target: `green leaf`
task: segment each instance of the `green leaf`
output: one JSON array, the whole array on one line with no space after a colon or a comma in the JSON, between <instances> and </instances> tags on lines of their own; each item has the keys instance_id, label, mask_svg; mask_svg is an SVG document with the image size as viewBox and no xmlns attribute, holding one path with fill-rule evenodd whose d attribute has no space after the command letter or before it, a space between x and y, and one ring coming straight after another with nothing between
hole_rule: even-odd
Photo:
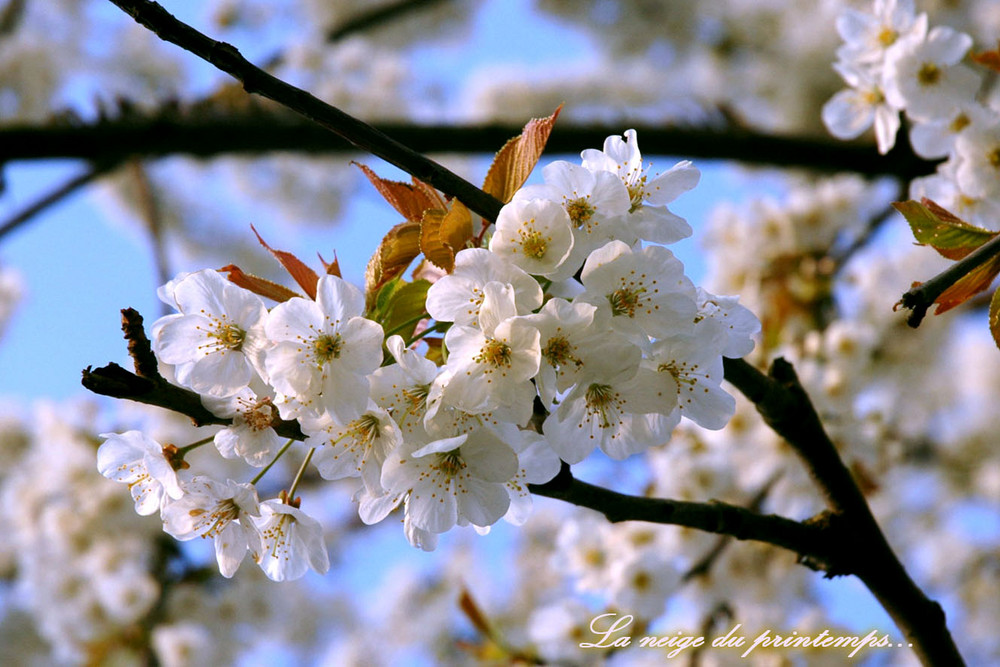
<instances>
[{"instance_id":1,"label":"green leaf","mask_svg":"<svg viewBox=\"0 0 1000 667\"><path fill-rule=\"evenodd\" d=\"M959 260L999 234L967 223L929 199L924 198L919 202L913 200L892 203L894 207L906 218L918 243L931 246L940 254L948 259Z\"/></svg>"},{"instance_id":2,"label":"green leaf","mask_svg":"<svg viewBox=\"0 0 1000 667\"><path fill-rule=\"evenodd\" d=\"M426 296L431 283L425 280L417 280L409 283L400 281L398 286L387 299L381 323L387 335L394 333L401 335L405 339L411 338L417 323L421 319L428 316L426 312Z\"/></svg>"},{"instance_id":3,"label":"green leaf","mask_svg":"<svg viewBox=\"0 0 1000 667\"><path fill-rule=\"evenodd\" d=\"M989 325L991 333L998 348L1000 348L1000 288L992 295L989 311Z\"/></svg>"}]
</instances>

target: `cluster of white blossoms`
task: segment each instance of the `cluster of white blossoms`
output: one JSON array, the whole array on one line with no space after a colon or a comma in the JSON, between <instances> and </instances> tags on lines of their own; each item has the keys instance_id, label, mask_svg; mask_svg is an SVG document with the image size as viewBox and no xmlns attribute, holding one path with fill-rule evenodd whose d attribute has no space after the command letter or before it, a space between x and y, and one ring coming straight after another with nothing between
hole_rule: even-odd
<instances>
[{"instance_id":1,"label":"cluster of white blossoms","mask_svg":"<svg viewBox=\"0 0 1000 667\"><path fill-rule=\"evenodd\" d=\"M836 24L843 40L835 67L850 87L836 94L823 109L823 119L830 132L839 138L855 138L873 125L880 153L887 153L894 145L900 125L900 112L906 112L909 140L916 154L926 159L946 158L934 175L911 182L911 197L928 197L966 220L996 229L1000 203L1000 116L994 102L980 99L986 67L975 68L964 62L974 42L970 35L942 25L929 28L926 14L916 14L913 0L875 0L872 14L846 9Z\"/></svg>"},{"instance_id":2,"label":"cluster of white blossoms","mask_svg":"<svg viewBox=\"0 0 1000 667\"><path fill-rule=\"evenodd\" d=\"M501 518L520 525L532 509L527 484L547 482L557 474L561 461L577 464L597 449L618 460L666 442L683 416L709 429L721 429L734 412L734 399L722 389L723 358L749 354L760 322L733 297L719 297L694 286L679 260L663 245L691 235L691 228L666 205L696 185L700 172L686 161L654 177L643 166L634 130L607 139L603 150L584 150L582 163L555 162L543 168L544 184L522 187L502 209L485 245L458 251L452 272L437 279L426 293L427 326L446 330L438 363L419 353L421 333L406 341L365 316L365 296L335 274L318 278L314 298L295 296L268 310L261 298L210 269L183 275L161 288L160 297L179 312L157 320L152 329L153 350L161 362L171 365L176 382L200 394L205 408L233 423L213 436L220 455L265 468L249 482L222 481L184 469L185 448L165 447L138 431L107 435L97 457L101 473L129 485L139 514L160 513L165 531L181 540L213 537L221 574L231 577L248 552L274 581L299 577L310 568L323 572L329 567L320 525L300 508L294 483L277 498L259 500L255 484L276 457L291 455L273 429L280 419L296 420L305 436L302 472L310 463L324 479L360 478L356 496L362 521L376 524L402 504L406 536L413 545L432 550L443 531L470 524L483 532Z\"/></svg>"}]
</instances>

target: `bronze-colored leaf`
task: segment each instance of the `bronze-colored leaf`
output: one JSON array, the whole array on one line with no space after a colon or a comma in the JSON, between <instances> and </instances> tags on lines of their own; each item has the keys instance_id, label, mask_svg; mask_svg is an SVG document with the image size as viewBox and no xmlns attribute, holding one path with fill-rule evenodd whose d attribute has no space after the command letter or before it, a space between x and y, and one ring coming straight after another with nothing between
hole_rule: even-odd
<instances>
[{"instance_id":1,"label":"bronze-colored leaf","mask_svg":"<svg viewBox=\"0 0 1000 667\"><path fill-rule=\"evenodd\" d=\"M353 163L358 166L387 202L409 222L419 223L425 210L431 208L441 208L445 205L440 195L430 186L415 179L413 184L385 179L379 176L366 166L357 162Z\"/></svg>"},{"instance_id":2,"label":"bronze-colored leaf","mask_svg":"<svg viewBox=\"0 0 1000 667\"><path fill-rule=\"evenodd\" d=\"M342 275L337 256L334 250L334 261L328 264L322 256L317 253L324 270L327 275L333 275L337 277L342 277Z\"/></svg>"},{"instance_id":3,"label":"bronze-colored leaf","mask_svg":"<svg viewBox=\"0 0 1000 667\"><path fill-rule=\"evenodd\" d=\"M448 210L436 209L427 210L421 222L421 250L428 261L449 274L453 269L455 254L465 246L467 242L473 238L471 213L459 200L453 200Z\"/></svg>"},{"instance_id":4,"label":"bronze-colored leaf","mask_svg":"<svg viewBox=\"0 0 1000 667\"><path fill-rule=\"evenodd\" d=\"M381 287L390 280L401 274L420 253L420 223L404 222L393 227L384 237L369 261L365 277L365 287L366 309L370 310Z\"/></svg>"},{"instance_id":5,"label":"bronze-colored leaf","mask_svg":"<svg viewBox=\"0 0 1000 667\"><path fill-rule=\"evenodd\" d=\"M973 61L994 71L1000 72L1000 43L997 48L991 51L986 51L979 53L973 53L971 57Z\"/></svg>"},{"instance_id":6,"label":"bronze-colored leaf","mask_svg":"<svg viewBox=\"0 0 1000 667\"><path fill-rule=\"evenodd\" d=\"M319 277L313 270L291 253L271 248L262 238L252 224L251 227L261 244L279 261L310 299L315 299Z\"/></svg>"},{"instance_id":7,"label":"bronze-colored leaf","mask_svg":"<svg viewBox=\"0 0 1000 667\"><path fill-rule=\"evenodd\" d=\"M1000 257L994 257L971 271L938 296L934 303L938 304L933 314L939 315L963 303L977 294L989 288L1000 271Z\"/></svg>"},{"instance_id":8,"label":"bronze-colored leaf","mask_svg":"<svg viewBox=\"0 0 1000 667\"><path fill-rule=\"evenodd\" d=\"M539 119L533 119L526 124L521 134L507 142L495 156L484 181L483 190L505 203L510 201L515 192L524 184L544 150L552 129L562 107L560 106L551 116Z\"/></svg>"},{"instance_id":9,"label":"bronze-colored leaf","mask_svg":"<svg viewBox=\"0 0 1000 667\"><path fill-rule=\"evenodd\" d=\"M284 286L266 279L242 271L238 266L230 264L218 270L227 274L228 280L239 286L249 290L259 295L273 300L277 302L283 302L300 295Z\"/></svg>"}]
</instances>

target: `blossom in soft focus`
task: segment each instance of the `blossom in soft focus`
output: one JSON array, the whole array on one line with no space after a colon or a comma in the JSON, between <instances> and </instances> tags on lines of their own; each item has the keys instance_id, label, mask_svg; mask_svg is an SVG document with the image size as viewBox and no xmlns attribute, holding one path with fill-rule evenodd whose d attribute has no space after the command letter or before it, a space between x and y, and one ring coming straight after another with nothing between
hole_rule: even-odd
<instances>
[{"instance_id":1,"label":"blossom in soft focus","mask_svg":"<svg viewBox=\"0 0 1000 667\"><path fill-rule=\"evenodd\" d=\"M326 573L330 567L329 557L323 538L323 530L320 523L300 509L276 499L260 502L260 517L253 520L260 537L259 549L252 556L270 580L281 582L300 578L310 569L322 574Z\"/></svg>"},{"instance_id":2,"label":"blossom in soft focus","mask_svg":"<svg viewBox=\"0 0 1000 667\"><path fill-rule=\"evenodd\" d=\"M158 511L167 498L178 499L184 494L177 473L164 455L164 447L140 431L131 430L120 434L110 433L100 434L106 440L99 448L97 454L97 467L99 472L109 479L127 484L135 504L136 512L141 515L149 515Z\"/></svg>"}]
</instances>

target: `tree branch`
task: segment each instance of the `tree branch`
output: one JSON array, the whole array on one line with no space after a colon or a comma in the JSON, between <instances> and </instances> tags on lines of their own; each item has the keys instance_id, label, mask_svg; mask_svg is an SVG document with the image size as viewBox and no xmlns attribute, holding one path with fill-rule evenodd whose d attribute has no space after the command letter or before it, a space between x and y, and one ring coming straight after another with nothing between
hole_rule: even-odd
<instances>
[{"instance_id":1,"label":"tree branch","mask_svg":"<svg viewBox=\"0 0 1000 667\"><path fill-rule=\"evenodd\" d=\"M751 510L717 501L699 503L626 495L578 480L572 474L569 465L564 463L558 475L552 480L543 484L529 484L529 490L533 493L599 511L611 522L640 521L688 527L732 537L739 540L754 540L778 546L799 554L799 561L813 569L827 572L828 577L842 574L839 551L830 530L810 522L800 522L774 515L762 515Z\"/></svg>"},{"instance_id":2,"label":"tree branch","mask_svg":"<svg viewBox=\"0 0 1000 667\"><path fill-rule=\"evenodd\" d=\"M157 361L144 331L142 317L133 308L122 309L122 328L128 344L129 355L133 359L135 374L114 363L95 369L88 367L82 372L82 383L85 388L97 394L121 399L125 399L163 408L188 416L196 426L211 425L232 425L232 419L218 417L204 407L198 394L167 382L159 373ZM274 430L283 437L301 440L305 437L297 422L282 420L274 426Z\"/></svg>"},{"instance_id":3,"label":"tree branch","mask_svg":"<svg viewBox=\"0 0 1000 667\"><path fill-rule=\"evenodd\" d=\"M116 160L108 160L101 158L97 164L55 188L13 215L0 224L0 240L16 230L36 216L78 190L107 173L120 163ZM0 139L1 146L4 140Z\"/></svg>"},{"instance_id":4,"label":"tree branch","mask_svg":"<svg viewBox=\"0 0 1000 667\"><path fill-rule=\"evenodd\" d=\"M202 58L240 81L247 92L256 93L279 103L335 133L359 149L381 158L447 194L455 196L469 208L489 220L494 221L502 203L442 166L407 147L371 126L318 99L305 91L290 85L248 62L233 45L213 40L175 18L158 4L147 0L110 0L117 6L163 39L179 46Z\"/></svg>"},{"instance_id":5,"label":"tree branch","mask_svg":"<svg viewBox=\"0 0 1000 667\"><path fill-rule=\"evenodd\" d=\"M412 12L426 8L440 3L445 0L397 0L397 1L360 12L338 25L328 30L326 36L327 42L334 42L354 33L368 30L378 27Z\"/></svg>"},{"instance_id":6,"label":"tree branch","mask_svg":"<svg viewBox=\"0 0 1000 667\"><path fill-rule=\"evenodd\" d=\"M826 432L791 364L781 358L774 360L769 374L765 375L744 360L724 359L725 378L751 400L768 425L790 445L805 464L812 478L823 493L830 511L818 519L838 528L844 546L852 556L847 565L847 572L857 575L875 596L904 634L924 665L960 665L964 663L947 628L943 611L937 603L927 598L912 580L886 540L860 490Z\"/></svg>"},{"instance_id":7,"label":"tree branch","mask_svg":"<svg viewBox=\"0 0 1000 667\"><path fill-rule=\"evenodd\" d=\"M203 105L184 111L169 106L158 114L126 116L85 125L9 126L0 128L0 142L9 160L72 158L121 160L130 155L146 157L181 155L204 158L281 151L315 155L351 153L359 150L348 141L308 121L288 113L260 108L240 112L220 111ZM865 176L891 176L906 180L933 172L937 164L919 159L904 142L882 157L871 145L805 137L783 137L745 130L628 125L637 130L643 154L726 160L755 165L805 169L820 173L852 172ZM500 123L473 125L422 125L404 122L378 123L379 130L420 153L492 154L524 128ZM620 135L627 127L623 124L571 124L561 121L555 128L545 148L548 154L578 154L583 147L600 147L608 135Z\"/></svg>"},{"instance_id":8,"label":"tree branch","mask_svg":"<svg viewBox=\"0 0 1000 667\"><path fill-rule=\"evenodd\" d=\"M903 294L898 304L912 311L907 320L909 327L917 328L925 316L927 311L944 292L972 272L992 259L1000 253L1000 235L988 241L965 257L951 265L944 271L925 282L920 284Z\"/></svg>"}]
</instances>

